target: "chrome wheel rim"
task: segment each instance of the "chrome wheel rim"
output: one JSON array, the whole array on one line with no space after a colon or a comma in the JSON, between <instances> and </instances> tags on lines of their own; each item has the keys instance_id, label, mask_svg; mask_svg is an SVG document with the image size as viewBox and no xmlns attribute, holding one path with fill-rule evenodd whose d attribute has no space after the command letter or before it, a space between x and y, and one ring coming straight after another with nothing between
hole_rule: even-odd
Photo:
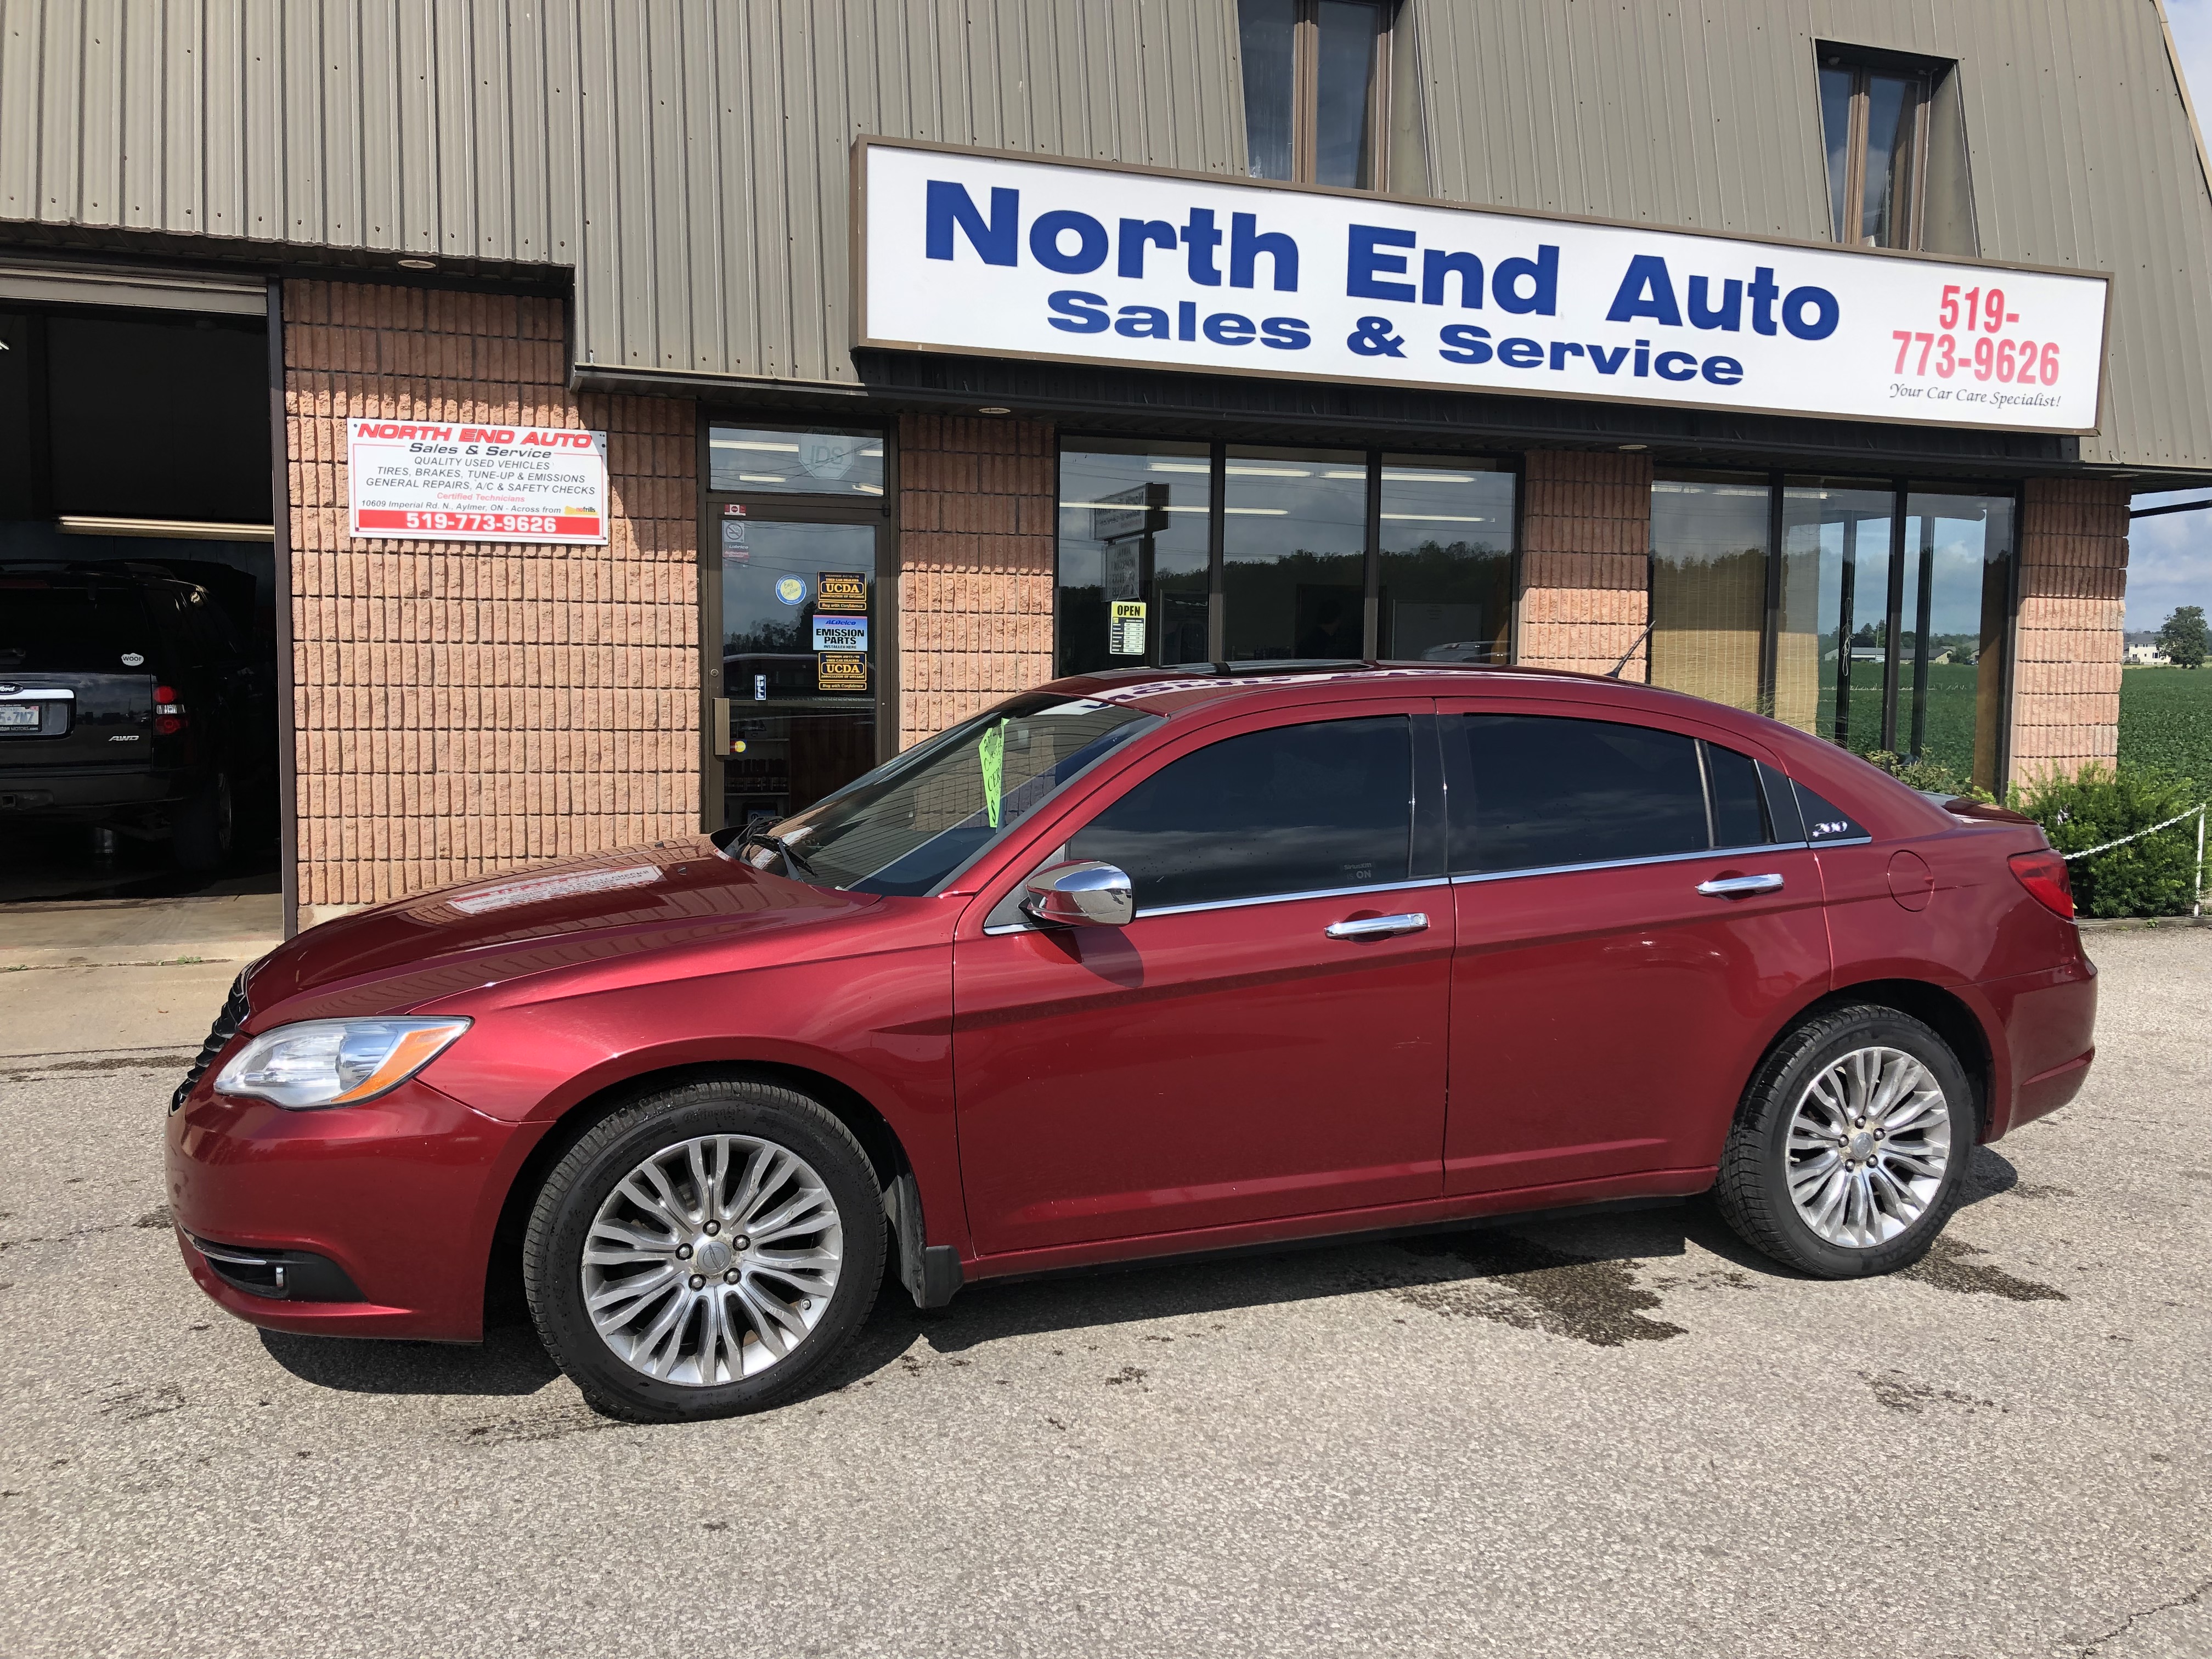
<instances>
[{"instance_id":1,"label":"chrome wheel rim","mask_svg":"<svg viewBox=\"0 0 2212 1659\"><path fill-rule=\"evenodd\" d=\"M1896 1048L1876 1046L1856 1049L1832 1062L1807 1084L1791 1119L1786 1155L1789 1188L1797 1213L1820 1238L1843 1248L1872 1249L1894 1239L1911 1227L1936 1199L1951 1153L1951 1128L1948 1102L1941 1086L1920 1060Z\"/></svg>"},{"instance_id":2,"label":"chrome wheel rim","mask_svg":"<svg viewBox=\"0 0 2212 1659\"><path fill-rule=\"evenodd\" d=\"M842 1220L825 1184L811 1166L784 1146L746 1135L724 1134L693 1138L654 1152L617 1182L593 1218L585 1242L580 1273L586 1310L607 1346L630 1368L657 1381L688 1387L717 1387L757 1375L787 1358L819 1324L836 1289L842 1262Z\"/></svg>"}]
</instances>

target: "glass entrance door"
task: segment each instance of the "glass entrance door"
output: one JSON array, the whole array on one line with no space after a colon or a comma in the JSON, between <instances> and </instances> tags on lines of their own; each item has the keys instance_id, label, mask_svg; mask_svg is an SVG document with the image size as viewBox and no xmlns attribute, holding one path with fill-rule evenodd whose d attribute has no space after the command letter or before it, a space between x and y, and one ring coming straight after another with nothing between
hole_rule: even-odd
<instances>
[{"instance_id":1,"label":"glass entrance door","mask_svg":"<svg viewBox=\"0 0 2212 1659\"><path fill-rule=\"evenodd\" d=\"M720 756L725 824L733 827L787 817L827 795L876 765L879 640L877 636L878 525L865 522L791 522L763 518L738 502L714 506L720 529L722 694L728 701L726 748Z\"/></svg>"}]
</instances>

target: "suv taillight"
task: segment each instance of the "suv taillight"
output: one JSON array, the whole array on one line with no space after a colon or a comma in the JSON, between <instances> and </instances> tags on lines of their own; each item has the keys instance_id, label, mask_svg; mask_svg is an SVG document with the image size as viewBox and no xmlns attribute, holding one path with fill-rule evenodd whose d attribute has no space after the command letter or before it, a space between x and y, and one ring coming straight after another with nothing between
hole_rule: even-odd
<instances>
[{"instance_id":1,"label":"suv taillight","mask_svg":"<svg viewBox=\"0 0 2212 1659\"><path fill-rule=\"evenodd\" d=\"M2008 860L2013 873L2031 896L2059 917L2072 920L2075 914L2069 871L2064 859L2053 850L2013 854Z\"/></svg>"},{"instance_id":2,"label":"suv taillight","mask_svg":"<svg viewBox=\"0 0 2212 1659\"><path fill-rule=\"evenodd\" d=\"M172 735L184 729L186 723L186 715L174 688L161 684L155 688L155 731L159 735Z\"/></svg>"}]
</instances>

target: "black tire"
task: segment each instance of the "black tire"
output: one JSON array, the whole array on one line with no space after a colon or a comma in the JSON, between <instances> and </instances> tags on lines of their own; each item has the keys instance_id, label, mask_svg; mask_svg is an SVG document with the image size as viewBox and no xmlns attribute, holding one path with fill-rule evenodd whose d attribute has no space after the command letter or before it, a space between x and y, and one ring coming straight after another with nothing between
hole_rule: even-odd
<instances>
[{"instance_id":1,"label":"black tire","mask_svg":"<svg viewBox=\"0 0 2212 1659\"><path fill-rule=\"evenodd\" d=\"M598 1411L631 1422L676 1422L725 1417L771 1407L799 1395L849 1343L872 1308L885 1262L885 1224L881 1191L867 1157L848 1129L818 1103L796 1091L754 1080L730 1079L685 1085L627 1104L587 1130L550 1173L535 1201L523 1248L525 1289L534 1324L550 1353ZM597 1212L623 1180L653 1153L704 1135L747 1136L793 1154L811 1167L835 1206L842 1237L839 1272L825 1310L785 1356L737 1382L662 1381L630 1364L603 1337L586 1309L582 1248ZM701 1344L688 1314L679 1340L696 1354Z\"/></svg>"},{"instance_id":2,"label":"black tire","mask_svg":"<svg viewBox=\"0 0 2212 1659\"><path fill-rule=\"evenodd\" d=\"M201 873L222 868L232 848L235 825L234 796L228 774L219 770L177 811L173 823L173 848L178 864L185 870Z\"/></svg>"},{"instance_id":3,"label":"black tire","mask_svg":"<svg viewBox=\"0 0 2212 1659\"><path fill-rule=\"evenodd\" d=\"M1808 1019L1780 1039L1753 1079L1727 1139L1714 1194L1719 1208L1730 1227L1750 1245L1783 1264L1826 1279L1887 1274L1925 1256L1957 1204L1963 1176L1977 1139L1973 1096L1966 1074L1948 1045L1927 1024L1891 1007L1862 1005L1835 1009ZM1802 1214L1791 1197L1787 1173L1790 1122L1809 1085L1832 1065L1855 1050L1878 1046L1900 1050L1918 1060L1942 1086L1949 1121L1949 1150L1936 1193L1916 1218L1898 1235L1876 1244L1845 1245L1824 1238Z\"/></svg>"}]
</instances>

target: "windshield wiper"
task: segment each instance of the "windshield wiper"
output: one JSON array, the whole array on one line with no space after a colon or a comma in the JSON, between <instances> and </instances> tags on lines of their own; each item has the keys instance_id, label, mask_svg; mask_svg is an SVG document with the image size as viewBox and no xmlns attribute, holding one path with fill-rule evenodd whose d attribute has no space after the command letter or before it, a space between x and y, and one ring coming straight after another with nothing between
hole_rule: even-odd
<instances>
[{"instance_id":1,"label":"windshield wiper","mask_svg":"<svg viewBox=\"0 0 2212 1659\"><path fill-rule=\"evenodd\" d=\"M739 845L757 845L774 852L783 859L787 866L785 873L793 878L821 879L805 859L784 839L764 830L748 830L742 837Z\"/></svg>"}]
</instances>

